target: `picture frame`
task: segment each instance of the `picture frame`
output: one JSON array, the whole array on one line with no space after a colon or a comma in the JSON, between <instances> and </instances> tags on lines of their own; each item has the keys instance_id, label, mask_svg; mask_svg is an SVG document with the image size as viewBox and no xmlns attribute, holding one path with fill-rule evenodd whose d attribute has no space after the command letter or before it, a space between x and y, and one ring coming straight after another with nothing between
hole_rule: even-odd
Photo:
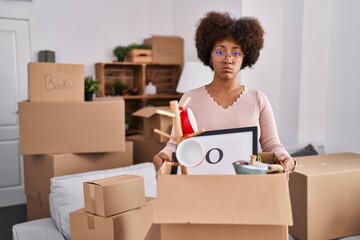
<instances>
[{"instance_id":1,"label":"picture frame","mask_svg":"<svg viewBox=\"0 0 360 240\"><path fill-rule=\"evenodd\" d=\"M258 130L256 126L227 129L207 131L197 136L190 138L200 142L204 149L204 157L201 163L194 167L188 167L188 174L192 175L215 174L236 174L232 163L238 160L242 160L249 161L252 154L258 155Z\"/></svg>"}]
</instances>

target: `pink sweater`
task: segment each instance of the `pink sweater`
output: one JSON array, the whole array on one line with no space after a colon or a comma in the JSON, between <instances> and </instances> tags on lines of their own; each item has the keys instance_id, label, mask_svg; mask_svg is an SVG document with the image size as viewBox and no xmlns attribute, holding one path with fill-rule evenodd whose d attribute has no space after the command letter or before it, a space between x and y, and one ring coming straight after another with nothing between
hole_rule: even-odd
<instances>
[{"instance_id":1,"label":"pink sweater","mask_svg":"<svg viewBox=\"0 0 360 240\"><path fill-rule=\"evenodd\" d=\"M233 128L256 126L258 127L258 137L261 149L264 152L273 152L279 155L284 154L289 155L280 142L277 132L275 121L271 105L265 94L259 91L246 89L237 101L226 109L218 105L211 97L206 90L204 86L191 90L184 94L180 100L179 105L189 96L191 99L187 106L191 109L197 122L198 129L205 129L206 131ZM169 156L173 152L175 152L176 146L174 141L170 140L162 151L167 153Z\"/></svg>"}]
</instances>

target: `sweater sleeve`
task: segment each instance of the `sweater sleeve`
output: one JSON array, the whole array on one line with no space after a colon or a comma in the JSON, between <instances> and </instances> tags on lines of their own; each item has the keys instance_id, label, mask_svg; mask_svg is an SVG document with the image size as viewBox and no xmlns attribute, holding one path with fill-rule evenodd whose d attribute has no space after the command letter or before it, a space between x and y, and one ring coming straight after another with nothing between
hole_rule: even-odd
<instances>
[{"instance_id":1,"label":"sweater sleeve","mask_svg":"<svg viewBox=\"0 0 360 240\"><path fill-rule=\"evenodd\" d=\"M267 152L272 152L278 155L286 154L284 155L290 156L281 143L279 139L273 112L271 105L266 95L261 92L258 92L259 95L258 102L260 109L259 119L260 133L260 143L262 151Z\"/></svg>"}]
</instances>

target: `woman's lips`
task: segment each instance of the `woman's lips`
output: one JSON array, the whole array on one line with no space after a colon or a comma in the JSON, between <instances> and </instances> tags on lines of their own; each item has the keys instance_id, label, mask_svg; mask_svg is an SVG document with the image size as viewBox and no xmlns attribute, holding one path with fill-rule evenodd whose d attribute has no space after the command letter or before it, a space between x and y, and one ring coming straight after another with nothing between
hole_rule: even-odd
<instances>
[{"instance_id":1,"label":"woman's lips","mask_svg":"<svg viewBox=\"0 0 360 240\"><path fill-rule=\"evenodd\" d=\"M232 73L232 69L228 67L224 67L226 68L223 68L223 72L228 73Z\"/></svg>"}]
</instances>

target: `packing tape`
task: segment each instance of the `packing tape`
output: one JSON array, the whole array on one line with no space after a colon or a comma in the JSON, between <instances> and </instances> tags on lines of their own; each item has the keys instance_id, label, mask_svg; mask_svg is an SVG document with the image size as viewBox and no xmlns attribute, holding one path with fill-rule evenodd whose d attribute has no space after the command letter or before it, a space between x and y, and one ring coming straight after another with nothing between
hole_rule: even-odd
<instances>
[{"instance_id":1,"label":"packing tape","mask_svg":"<svg viewBox=\"0 0 360 240\"><path fill-rule=\"evenodd\" d=\"M95 228L95 224L94 217L89 215L87 215L87 225L89 230L94 230Z\"/></svg>"}]
</instances>

